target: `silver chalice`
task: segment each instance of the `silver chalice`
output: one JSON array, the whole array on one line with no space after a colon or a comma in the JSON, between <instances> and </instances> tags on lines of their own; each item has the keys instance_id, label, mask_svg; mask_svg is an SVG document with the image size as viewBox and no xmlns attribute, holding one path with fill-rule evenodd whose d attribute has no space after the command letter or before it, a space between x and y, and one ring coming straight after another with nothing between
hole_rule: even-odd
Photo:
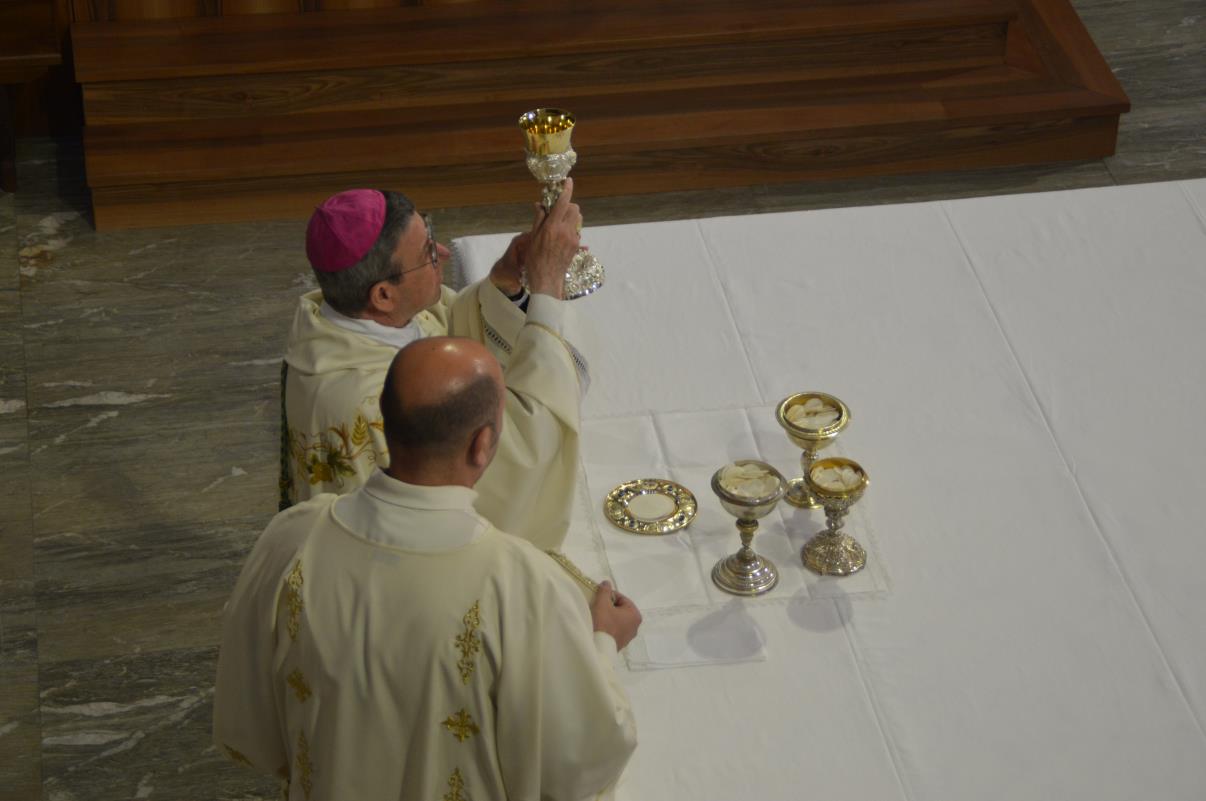
<instances>
[{"instance_id":1,"label":"silver chalice","mask_svg":"<svg viewBox=\"0 0 1206 801\"><path fill-rule=\"evenodd\" d=\"M741 539L741 546L737 552L718 561L712 571L712 580L721 590L735 595L754 596L768 592L777 584L779 577L777 569L770 560L757 554L751 547L752 538L759 526L758 520L772 511L785 492L785 482L782 475L770 465L756 460L738 460L732 464L739 467L752 466L759 468L773 480L773 489L754 497L736 492L737 488L722 481L722 475L729 466L716 471L712 478L711 485L723 508L738 519L736 523Z\"/></svg>"},{"instance_id":2,"label":"silver chalice","mask_svg":"<svg viewBox=\"0 0 1206 801\"><path fill-rule=\"evenodd\" d=\"M801 462L803 475L806 476L818 452L829 446L850 422L851 414L846 405L836 397L822 392L805 392L791 395L779 403L776 412L777 420L791 441L802 449ZM805 478L793 478L788 485L785 500L794 506L802 508L818 508L822 505L809 491Z\"/></svg>"}]
</instances>

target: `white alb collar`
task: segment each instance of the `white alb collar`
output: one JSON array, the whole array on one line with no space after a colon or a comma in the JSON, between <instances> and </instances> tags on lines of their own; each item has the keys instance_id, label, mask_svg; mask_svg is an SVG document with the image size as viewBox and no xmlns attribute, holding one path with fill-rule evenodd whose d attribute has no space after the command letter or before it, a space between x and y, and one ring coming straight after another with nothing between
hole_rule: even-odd
<instances>
[{"instance_id":1,"label":"white alb collar","mask_svg":"<svg viewBox=\"0 0 1206 801\"><path fill-rule=\"evenodd\" d=\"M478 494L473 489L459 486L421 486L395 480L380 469L376 469L362 487L338 499L332 510L337 521L356 535L369 541L407 550L429 552L448 550L468 544L482 534L489 525L473 508Z\"/></svg>"},{"instance_id":2,"label":"white alb collar","mask_svg":"<svg viewBox=\"0 0 1206 801\"><path fill-rule=\"evenodd\" d=\"M323 300L318 311L326 320L343 329L366 336L380 343L400 349L413 342L424 337L424 333L413 317L405 326L399 328L386 326L369 319L349 317L340 313Z\"/></svg>"}]
</instances>

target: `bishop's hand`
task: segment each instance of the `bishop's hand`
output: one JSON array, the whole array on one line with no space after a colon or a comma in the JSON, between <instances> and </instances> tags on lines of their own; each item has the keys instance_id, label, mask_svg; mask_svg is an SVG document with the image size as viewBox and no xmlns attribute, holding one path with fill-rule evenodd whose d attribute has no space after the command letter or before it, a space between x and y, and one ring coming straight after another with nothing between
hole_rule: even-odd
<instances>
[{"instance_id":1,"label":"bishop's hand","mask_svg":"<svg viewBox=\"0 0 1206 801\"><path fill-rule=\"evenodd\" d=\"M561 300L564 296L565 275L579 248L582 215L578 206L571 202L573 189L573 179L566 179L562 193L546 215L542 210L538 211L524 265L527 275L529 289L534 294L546 294Z\"/></svg>"}]
</instances>

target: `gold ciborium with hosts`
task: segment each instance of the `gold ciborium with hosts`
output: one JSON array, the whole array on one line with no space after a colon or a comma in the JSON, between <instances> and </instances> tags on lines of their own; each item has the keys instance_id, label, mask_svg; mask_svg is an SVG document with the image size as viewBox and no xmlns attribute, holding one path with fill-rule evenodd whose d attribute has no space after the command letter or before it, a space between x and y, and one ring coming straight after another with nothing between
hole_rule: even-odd
<instances>
[{"instance_id":1,"label":"gold ciborium with hosts","mask_svg":"<svg viewBox=\"0 0 1206 801\"><path fill-rule=\"evenodd\" d=\"M776 416L779 423L793 443L802 449L801 462L803 476L807 476L809 469L819 451L829 446L851 421L850 411L842 401L831 395L820 392L807 392L794 394L784 399L777 407ZM784 499L794 506L801 508L818 508L822 505L809 491L805 477L791 479Z\"/></svg>"},{"instance_id":2,"label":"gold ciborium with hosts","mask_svg":"<svg viewBox=\"0 0 1206 801\"><path fill-rule=\"evenodd\" d=\"M552 207L561 193L566 178L576 162L577 156L571 145L571 136L575 121L574 115L568 111L552 108L538 108L521 114L518 124L525 138L526 163L530 172L542 185L542 205L546 212ZM603 264L585 248L578 250L565 275L564 293L565 299L576 299L590 294L603 285L605 274Z\"/></svg>"},{"instance_id":3,"label":"gold ciborium with hosts","mask_svg":"<svg viewBox=\"0 0 1206 801\"><path fill-rule=\"evenodd\" d=\"M805 474L808 488L824 507L827 520L826 529L812 538L802 548L802 558L805 566L819 574L844 576L861 570L866 565L866 551L860 543L842 530L843 520L851 506L861 498L869 482L866 472L856 461L838 457L830 457L814 461Z\"/></svg>"},{"instance_id":4,"label":"gold ciborium with hosts","mask_svg":"<svg viewBox=\"0 0 1206 801\"><path fill-rule=\"evenodd\" d=\"M770 465L756 460L738 460L716 471L712 478L711 485L723 508L736 517L742 545L737 552L718 561L712 572L712 581L722 590L736 595L753 596L767 592L775 586L779 578L778 570L771 561L757 554L751 547L752 538L759 526L758 520L773 510L785 491L785 481L782 475Z\"/></svg>"}]
</instances>

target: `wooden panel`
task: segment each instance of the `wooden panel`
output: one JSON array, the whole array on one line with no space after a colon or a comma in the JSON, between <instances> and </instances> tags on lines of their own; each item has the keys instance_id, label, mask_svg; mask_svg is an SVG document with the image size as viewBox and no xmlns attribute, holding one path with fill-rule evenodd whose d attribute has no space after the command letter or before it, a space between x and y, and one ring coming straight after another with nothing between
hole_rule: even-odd
<instances>
[{"instance_id":1,"label":"wooden panel","mask_svg":"<svg viewBox=\"0 0 1206 801\"><path fill-rule=\"evenodd\" d=\"M917 0L858 4L858 14L843 6L804 4L791 0L766 0L752 5L732 0L699 0L693 3L645 3L638 0L606 0L570 5L542 0L512 3L481 3L435 7L396 8L353 13L312 13L284 16L254 15L238 18L180 20L178 24L131 23L118 29L81 24L72 29L77 79L84 83L209 75L235 75L465 62L498 58L529 58L562 53L591 53L755 41L768 42L881 30L901 30L1002 22L1014 17L1015 6L1005 0Z\"/></svg>"},{"instance_id":2,"label":"wooden panel","mask_svg":"<svg viewBox=\"0 0 1206 801\"><path fill-rule=\"evenodd\" d=\"M60 50L56 35L54 3L50 0L6 0L0 3L0 81L7 83L25 80L30 68L44 68L61 62ZM35 74L44 70L35 70Z\"/></svg>"},{"instance_id":3,"label":"wooden panel","mask_svg":"<svg viewBox=\"0 0 1206 801\"><path fill-rule=\"evenodd\" d=\"M220 12L220 0L96 0L94 3L96 18L114 21L177 19L204 16L217 16Z\"/></svg>"},{"instance_id":4,"label":"wooden panel","mask_svg":"<svg viewBox=\"0 0 1206 801\"><path fill-rule=\"evenodd\" d=\"M304 215L328 193L354 185L397 186L428 207L520 200L534 195L514 119L532 105L557 105L575 110L580 196L1091 158L1111 153L1126 97L1092 72L1102 66L1065 0L1011 0L529 0L337 11L312 0L224 0L226 12L247 11L242 17L79 26L74 32L80 74L87 84L86 164L99 227Z\"/></svg>"},{"instance_id":5,"label":"wooden panel","mask_svg":"<svg viewBox=\"0 0 1206 801\"><path fill-rule=\"evenodd\" d=\"M300 0L221 0L220 7L220 13L224 16L234 16L252 14L268 14L301 13L303 9Z\"/></svg>"},{"instance_id":6,"label":"wooden panel","mask_svg":"<svg viewBox=\"0 0 1206 801\"><path fill-rule=\"evenodd\" d=\"M97 83L84 88L89 124L149 122L173 119L200 119L409 108L438 104L472 104L485 95L496 101L511 100L524 107L534 98L569 93L623 93L639 85L650 91L761 83L771 74L781 81L816 81L837 87L840 78L963 69L1004 61L1005 23L996 22L959 28L924 28L897 33L876 31L869 34L825 37L806 41L738 43L725 48L705 47L662 48L652 52L572 53L514 60L465 61L446 65L377 67L355 70Z\"/></svg>"},{"instance_id":7,"label":"wooden panel","mask_svg":"<svg viewBox=\"0 0 1206 801\"><path fill-rule=\"evenodd\" d=\"M484 103L471 108L448 106L421 109L296 116L241 120L208 120L146 125L89 127L86 132L88 178L91 186L177 180L228 179L362 170L408 165L449 165L504 157L520 148L520 138L511 121L524 109L509 103ZM1112 113L1100 96L1078 89L1040 83L1028 93L1008 81L964 87L965 102L948 85L817 100L800 84L768 84L675 92L671 94L644 93L610 96L560 96L550 100L575 111L580 121L574 147L598 153L660 147L669 142L689 142L698 146L753 141L772 136L813 137L838 129L854 135L865 129L898 128L1048 118L1059 115Z\"/></svg>"},{"instance_id":8,"label":"wooden panel","mask_svg":"<svg viewBox=\"0 0 1206 801\"><path fill-rule=\"evenodd\" d=\"M915 137L886 135L795 143L785 142L697 149L678 149L583 159L575 169L575 197L581 201L593 197L783 182L984 167L1103 157L1112 154L1117 130L1116 118L1098 118L951 129L927 135L928 151L918 152ZM347 188L373 186L406 192L423 209L507 202L526 202L535 197L536 186L519 159L499 163L296 177L288 179L261 179L236 183L208 182L95 189L96 227L103 229L260 219L304 218L324 197ZM583 206L589 218L589 202Z\"/></svg>"},{"instance_id":9,"label":"wooden panel","mask_svg":"<svg viewBox=\"0 0 1206 801\"><path fill-rule=\"evenodd\" d=\"M1129 111L1129 103L1124 90L1095 46L1083 24L1070 4L1062 2L1044 2L1040 0L1020 0L1019 24L1024 28L1037 53L1049 71L1060 79L1124 101Z\"/></svg>"},{"instance_id":10,"label":"wooden panel","mask_svg":"<svg viewBox=\"0 0 1206 801\"><path fill-rule=\"evenodd\" d=\"M303 0L305 11L338 11L375 9L422 4L417 0Z\"/></svg>"}]
</instances>

